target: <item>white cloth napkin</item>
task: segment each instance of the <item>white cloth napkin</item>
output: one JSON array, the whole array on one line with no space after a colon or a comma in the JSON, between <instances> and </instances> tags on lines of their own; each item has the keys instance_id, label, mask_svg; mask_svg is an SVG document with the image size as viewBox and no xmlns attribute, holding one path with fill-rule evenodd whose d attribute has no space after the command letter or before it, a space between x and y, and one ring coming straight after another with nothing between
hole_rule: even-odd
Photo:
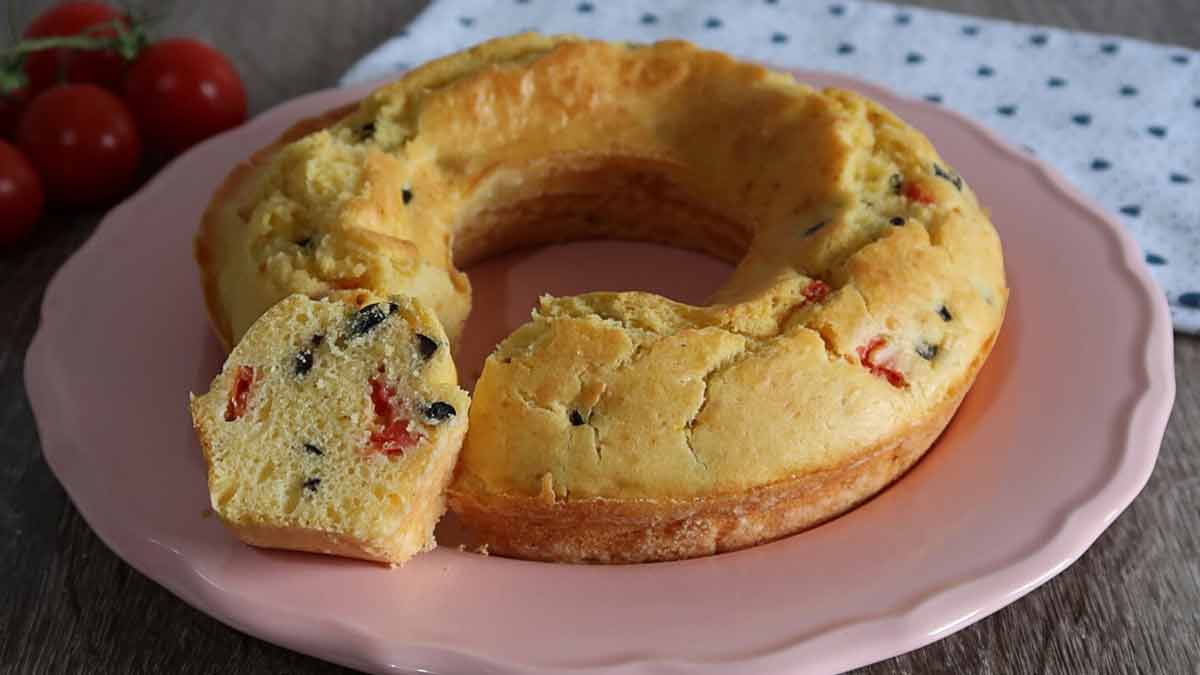
<instances>
[{"instance_id":1,"label":"white cloth napkin","mask_svg":"<svg viewBox=\"0 0 1200 675\"><path fill-rule=\"evenodd\" d=\"M637 41L677 37L747 58L772 64L845 73L967 114L1050 164L1121 219L1144 250L1147 263L1165 291L1177 330L1200 334L1200 52L1105 35L1096 35L857 0L802 2L783 0L435 0L409 27L358 62L342 78L343 85L380 78L492 37L528 30Z\"/></svg>"}]
</instances>

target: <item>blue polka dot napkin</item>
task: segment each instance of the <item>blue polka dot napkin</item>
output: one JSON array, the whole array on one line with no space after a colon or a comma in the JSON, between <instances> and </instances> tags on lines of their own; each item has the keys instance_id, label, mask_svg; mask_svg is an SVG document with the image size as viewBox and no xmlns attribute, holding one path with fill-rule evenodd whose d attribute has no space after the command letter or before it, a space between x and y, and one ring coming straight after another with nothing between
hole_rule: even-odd
<instances>
[{"instance_id":1,"label":"blue polka dot napkin","mask_svg":"<svg viewBox=\"0 0 1200 675\"><path fill-rule=\"evenodd\" d=\"M967 114L1055 167L1080 188L1119 217L1143 248L1146 261L1166 293L1177 330L1200 334L1200 52L1115 37L1074 32L863 1L803 2L784 0L627 0L605 1L519 0L435 0L409 27L362 59L343 76L343 84L379 78L491 37L528 30L637 41L678 37L746 58L778 65L845 73Z\"/></svg>"}]
</instances>

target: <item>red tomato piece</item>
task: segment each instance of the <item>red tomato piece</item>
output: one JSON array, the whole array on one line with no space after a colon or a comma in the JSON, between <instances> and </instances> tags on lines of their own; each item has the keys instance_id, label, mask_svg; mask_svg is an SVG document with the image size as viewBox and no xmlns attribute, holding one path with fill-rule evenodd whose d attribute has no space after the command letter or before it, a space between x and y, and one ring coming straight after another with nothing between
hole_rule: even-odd
<instances>
[{"instance_id":1,"label":"red tomato piece","mask_svg":"<svg viewBox=\"0 0 1200 675\"><path fill-rule=\"evenodd\" d=\"M936 200L934 195L926 188L917 183L909 182L905 188L904 194L908 199L925 204L933 204Z\"/></svg>"},{"instance_id":2,"label":"red tomato piece","mask_svg":"<svg viewBox=\"0 0 1200 675\"><path fill-rule=\"evenodd\" d=\"M370 434L370 439L373 449L390 456L401 455L408 449L416 445L421 437L408 430L409 420L392 420L382 430L374 431Z\"/></svg>"},{"instance_id":3,"label":"red tomato piece","mask_svg":"<svg viewBox=\"0 0 1200 675\"><path fill-rule=\"evenodd\" d=\"M860 359L860 363L873 375L884 378L888 383L895 387L900 388L907 386L906 379L903 374L894 368L894 363L889 359L880 363L875 362L876 353L881 348L887 345L887 340L882 336L875 336L865 345L861 346L856 349Z\"/></svg>"},{"instance_id":4,"label":"red tomato piece","mask_svg":"<svg viewBox=\"0 0 1200 675\"><path fill-rule=\"evenodd\" d=\"M377 422L381 428L372 431L370 435L370 450L383 453L390 456L400 455L420 441L421 436L409 430L409 420L399 417L395 400L396 388L386 384L381 377L374 377L369 380L371 391L371 398Z\"/></svg>"},{"instance_id":5,"label":"red tomato piece","mask_svg":"<svg viewBox=\"0 0 1200 675\"><path fill-rule=\"evenodd\" d=\"M824 301L828 296L832 289L824 282L820 280L815 280L809 283L802 292L807 301L819 303Z\"/></svg>"},{"instance_id":6,"label":"red tomato piece","mask_svg":"<svg viewBox=\"0 0 1200 675\"><path fill-rule=\"evenodd\" d=\"M233 385L230 392L228 404L224 416L225 421L233 421L243 416L248 408L249 397L254 380L255 373L253 368L248 366L238 366Z\"/></svg>"},{"instance_id":7,"label":"red tomato piece","mask_svg":"<svg viewBox=\"0 0 1200 675\"><path fill-rule=\"evenodd\" d=\"M396 393L395 388L388 386L380 377L374 377L369 380L371 391L371 398L375 415L381 418L390 418L392 414L392 399Z\"/></svg>"}]
</instances>

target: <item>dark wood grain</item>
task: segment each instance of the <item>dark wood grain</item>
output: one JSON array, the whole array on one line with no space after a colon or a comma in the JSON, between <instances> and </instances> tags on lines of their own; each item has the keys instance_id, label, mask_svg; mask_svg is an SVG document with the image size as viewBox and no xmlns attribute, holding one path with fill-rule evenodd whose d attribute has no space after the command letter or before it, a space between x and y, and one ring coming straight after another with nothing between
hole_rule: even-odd
<instances>
[{"instance_id":1,"label":"dark wood grain","mask_svg":"<svg viewBox=\"0 0 1200 675\"><path fill-rule=\"evenodd\" d=\"M22 382L24 354L35 328L44 287L55 270L89 236L100 214L55 215L22 248L0 254L0 477L0 671L15 673L326 673L347 671L240 634L186 605L115 557L96 537L70 503L44 463ZM1156 470L1144 492L1077 563L1026 598L929 647L861 670L874 675L909 673L1200 673L1200 339L1177 335L1175 348L1178 395ZM304 92L329 86L361 53L403 27L424 3L396 1L224 0L177 4L160 33L197 36L210 40L232 57L245 80L254 112ZM1200 48L1200 4L1194 0L1070 0L919 0L910 4L1018 21L1119 34ZM30 17L46 2L15 2L17 17ZM0 18L0 35L9 36L7 20Z\"/></svg>"}]
</instances>

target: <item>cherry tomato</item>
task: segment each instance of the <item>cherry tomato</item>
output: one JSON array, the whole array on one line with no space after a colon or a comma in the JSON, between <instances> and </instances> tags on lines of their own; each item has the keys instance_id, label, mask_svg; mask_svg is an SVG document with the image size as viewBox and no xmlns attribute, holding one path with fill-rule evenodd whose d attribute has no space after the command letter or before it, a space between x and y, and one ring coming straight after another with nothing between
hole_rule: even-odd
<instances>
[{"instance_id":1,"label":"cherry tomato","mask_svg":"<svg viewBox=\"0 0 1200 675\"><path fill-rule=\"evenodd\" d=\"M11 245L26 236L34 225L41 217L44 205L44 197L41 181L33 166L17 148L8 142L0 140L0 247Z\"/></svg>"},{"instance_id":2,"label":"cherry tomato","mask_svg":"<svg viewBox=\"0 0 1200 675\"><path fill-rule=\"evenodd\" d=\"M144 49L128 70L125 88L125 95L148 145L169 155L176 154L209 137L244 122L246 114L246 96L241 80L231 63L220 52L197 40L177 38L160 41Z\"/></svg>"},{"instance_id":3,"label":"cherry tomato","mask_svg":"<svg viewBox=\"0 0 1200 675\"><path fill-rule=\"evenodd\" d=\"M0 93L0 139L13 138L22 113L29 100L29 90L25 87L10 92Z\"/></svg>"},{"instance_id":4,"label":"cherry tomato","mask_svg":"<svg viewBox=\"0 0 1200 675\"><path fill-rule=\"evenodd\" d=\"M51 200L57 203L76 206L98 206L122 195L133 182L141 156L141 143L132 115L119 98L93 84L66 84L51 88L37 95L29 104L18 128L18 142L44 180Z\"/></svg>"},{"instance_id":5,"label":"cherry tomato","mask_svg":"<svg viewBox=\"0 0 1200 675\"><path fill-rule=\"evenodd\" d=\"M35 52L26 57L25 68L32 92L36 93L63 81L75 83L93 83L114 91L120 91L126 67L124 59L114 51L75 50L61 48ZM89 28L116 20L126 21L119 11L102 2L80 0L54 5L34 19L24 33L24 38L38 38L76 35L87 32ZM87 34L103 37L115 35L115 31L110 26Z\"/></svg>"}]
</instances>

